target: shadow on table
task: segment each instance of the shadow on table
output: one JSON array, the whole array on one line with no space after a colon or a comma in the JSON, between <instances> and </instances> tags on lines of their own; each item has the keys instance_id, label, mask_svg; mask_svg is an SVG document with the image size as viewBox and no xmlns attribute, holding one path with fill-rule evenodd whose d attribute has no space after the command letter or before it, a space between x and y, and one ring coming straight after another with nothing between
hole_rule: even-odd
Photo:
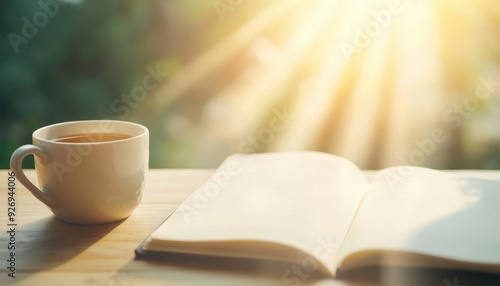
<instances>
[{"instance_id":1,"label":"shadow on table","mask_svg":"<svg viewBox=\"0 0 500 286\"><path fill-rule=\"evenodd\" d=\"M26 278L37 272L52 269L75 257L91 246L110 232L116 227L122 223L122 221L109 224L89 226L85 225L77 225L63 222L53 216L49 216L16 228L16 247L15 251L16 263L16 282ZM9 233L2 233L0 238L7 243L9 237ZM9 255L8 247L3 247L0 251L4 254ZM5 256L2 253L2 261Z\"/></svg>"}]
</instances>

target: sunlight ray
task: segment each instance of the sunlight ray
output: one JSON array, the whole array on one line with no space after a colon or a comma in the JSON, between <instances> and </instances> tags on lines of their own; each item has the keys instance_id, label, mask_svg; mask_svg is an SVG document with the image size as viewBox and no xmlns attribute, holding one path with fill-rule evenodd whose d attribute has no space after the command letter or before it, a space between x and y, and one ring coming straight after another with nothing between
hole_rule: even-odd
<instances>
[{"instance_id":1,"label":"sunlight ray","mask_svg":"<svg viewBox=\"0 0 500 286\"><path fill-rule=\"evenodd\" d=\"M305 22L297 22L299 28L294 32L293 36L281 49L272 65L254 74L254 78L244 85L231 85L221 92L219 96L213 99L217 104L222 105L234 115L239 116L230 116L233 120L229 122L226 118L221 118L216 121L206 118L205 123L205 129L207 134L213 134L213 131L219 128L221 123L224 123L226 133L231 135L233 140L238 140L249 134L256 133L262 119L267 116L269 112L279 99L281 99L288 94L283 93L284 88L294 71L297 70L302 59L311 48L324 29L329 26L326 24L331 21L330 12L336 2L332 1L321 0L313 9Z\"/></svg>"},{"instance_id":2,"label":"sunlight ray","mask_svg":"<svg viewBox=\"0 0 500 286\"><path fill-rule=\"evenodd\" d=\"M147 108L153 107L156 110L164 109L167 105L193 87L201 80L220 66L226 63L228 59L241 49L264 30L271 26L281 16L288 12L297 5L297 0L280 0L275 2L266 9L261 12L245 25L191 62L179 73L171 76L165 84L159 86L150 98L154 99L145 103L140 107ZM135 113L141 113L142 109L138 109Z\"/></svg>"},{"instance_id":3,"label":"sunlight ray","mask_svg":"<svg viewBox=\"0 0 500 286\"><path fill-rule=\"evenodd\" d=\"M339 126L332 147L335 153L341 156L348 158L357 164L364 166L369 165L370 156L375 136L377 136L376 124L378 113L384 103L382 100L382 85L387 69L387 63L390 59L388 38L390 37L389 31L383 31L371 44L364 52L364 56L359 77L353 91L350 95L351 99L348 106L342 107L348 109L342 125Z\"/></svg>"},{"instance_id":4,"label":"sunlight ray","mask_svg":"<svg viewBox=\"0 0 500 286\"><path fill-rule=\"evenodd\" d=\"M390 1L337 0L287 1L282 0L267 7L248 23L191 63L158 89L145 106L160 112L181 96L174 106L190 106L184 116L189 127L190 140L196 141L196 161L205 163L238 151L238 144L256 135L268 126L273 116L273 108L287 109L297 118L263 147L256 148L255 152L298 150L314 150L333 153L350 159L363 168L379 168L400 164L415 164L408 159L419 147L418 143L431 137L436 128L446 128L452 139L436 147L446 148L464 136L462 129L452 130L443 115L459 99L474 91L479 73L498 70L500 40L498 40L498 8L487 0L469 1L454 1L412 0ZM450 154L433 150L418 160L418 164L439 167L450 161ZM376 22L381 30L367 37L366 30ZM212 73L222 73L225 79L212 83ZM396 12L388 12L395 1L401 5ZM195 92L207 84L210 92ZM381 25L381 17L388 21ZM140 113L148 112L146 107Z\"/></svg>"},{"instance_id":5,"label":"sunlight ray","mask_svg":"<svg viewBox=\"0 0 500 286\"><path fill-rule=\"evenodd\" d=\"M297 116L297 120L290 126L285 131L282 136L278 138L270 150L293 150L314 149L317 141L322 139L321 127L327 118L332 106L342 95L337 90L349 63L343 56L340 51L339 47L342 41L342 36L352 29L349 25L338 25L344 21L348 22L358 7L350 2L344 2L344 7L337 7L332 18L337 18L326 35L327 39L323 53L316 56L322 58L321 63L309 79L302 84L296 95L291 108L291 112Z\"/></svg>"},{"instance_id":6,"label":"sunlight ray","mask_svg":"<svg viewBox=\"0 0 500 286\"><path fill-rule=\"evenodd\" d=\"M394 106L390 111L391 123L388 127L389 131L383 147L381 151L384 155L381 165L392 165L403 164L401 158L407 158L416 147L415 140L422 140L428 138L434 129L441 127L442 115L444 108L442 79L443 73L442 61L439 57L439 35L436 26L433 2L429 1L408 2L407 10L402 13L411 13L413 17L403 17L398 30L397 76L395 86ZM436 161L438 156L433 156L428 158Z\"/></svg>"}]
</instances>

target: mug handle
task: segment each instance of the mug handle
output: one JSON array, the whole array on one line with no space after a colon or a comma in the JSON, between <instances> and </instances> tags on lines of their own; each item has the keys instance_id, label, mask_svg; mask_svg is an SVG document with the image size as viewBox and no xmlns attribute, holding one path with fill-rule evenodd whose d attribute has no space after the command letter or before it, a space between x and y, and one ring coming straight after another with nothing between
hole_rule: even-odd
<instances>
[{"instance_id":1,"label":"mug handle","mask_svg":"<svg viewBox=\"0 0 500 286\"><path fill-rule=\"evenodd\" d=\"M17 177L18 181L22 184L39 200L50 208L54 208L55 204L54 200L46 193L45 193L35 186L25 175L22 169L22 162L24 158L28 155L32 154L38 157L43 160L46 160L48 157L46 151L39 147L29 144L22 146L15 150L11 157L10 164L11 170L14 171Z\"/></svg>"}]
</instances>

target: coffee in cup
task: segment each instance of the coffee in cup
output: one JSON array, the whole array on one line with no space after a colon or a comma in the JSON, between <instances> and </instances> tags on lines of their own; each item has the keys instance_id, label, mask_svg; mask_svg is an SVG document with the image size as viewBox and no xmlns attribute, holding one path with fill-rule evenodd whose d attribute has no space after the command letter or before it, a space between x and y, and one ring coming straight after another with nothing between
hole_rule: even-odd
<instances>
[{"instance_id":1,"label":"coffee in cup","mask_svg":"<svg viewBox=\"0 0 500 286\"><path fill-rule=\"evenodd\" d=\"M15 172L19 182L25 186L33 195L50 208L56 217L64 221L80 224L99 224L117 221L128 217L140 202L145 185L145 177L148 169L149 153L149 133L147 128L138 124L124 121L102 120L91 120L60 123L40 128L33 133L33 144L19 147L13 154L11 158L11 169ZM29 153L34 155L39 188L27 179L22 170L22 161Z\"/></svg>"}]
</instances>

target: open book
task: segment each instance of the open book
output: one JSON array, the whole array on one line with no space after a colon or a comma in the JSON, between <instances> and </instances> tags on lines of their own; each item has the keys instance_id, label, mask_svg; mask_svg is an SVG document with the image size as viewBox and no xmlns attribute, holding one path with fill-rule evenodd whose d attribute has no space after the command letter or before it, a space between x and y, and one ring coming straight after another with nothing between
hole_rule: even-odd
<instances>
[{"instance_id":1,"label":"open book","mask_svg":"<svg viewBox=\"0 0 500 286\"><path fill-rule=\"evenodd\" d=\"M138 257L154 253L171 252L287 261L315 268L331 275L337 272L365 266L380 265L444 268L500 272L500 178L476 178L411 166L393 167L380 171L370 183L352 162L333 155L315 152L293 152L245 155L239 154L228 157L212 176L196 189L159 228L154 231L136 251Z\"/></svg>"}]
</instances>

